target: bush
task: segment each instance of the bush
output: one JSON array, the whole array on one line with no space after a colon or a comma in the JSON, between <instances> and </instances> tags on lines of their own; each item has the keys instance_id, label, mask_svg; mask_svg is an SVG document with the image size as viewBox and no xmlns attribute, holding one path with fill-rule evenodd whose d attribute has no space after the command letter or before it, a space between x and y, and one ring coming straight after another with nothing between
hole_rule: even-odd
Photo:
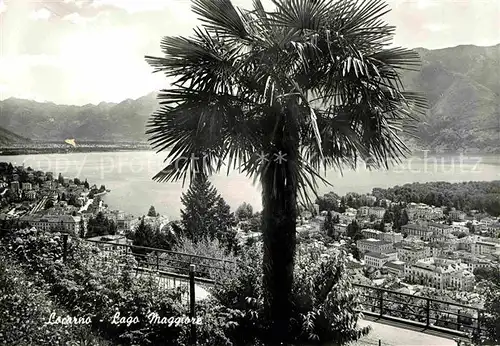
<instances>
[{"instance_id":1,"label":"bush","mask_svg":"<svg viewBox=\"0 0 500 346\"><path fill-rule=\"evenodd\" d=\"M22 269L3 256L0 259L0 309L2 313L0 317L0 343L10 345L88 345L107 345L108 343L92 334L89 326L81 325L46 324L52 312L59 316L66 316L67 312L60 309L47 298L48 292L28 279Z\"/></svg>"},{"instance_id":2,"label":"bush","mask_svg":"<svg viewBox=\"0 0 500 346\"><path fill-rule=\"evenodd\" d=\"M195 264L196 276L209 278L219 282L224 281L230 271L235 269L234 263L237 261L237 257L225 250L223 245L216 239L211 241L206 239L194 242L187 238L181 238L173 250L186 255L167 255L162 264L168 267L175 267L179 273L185 274L189 272L189 268L190 264ZM209 258L217 259L224 262L214 261ZM200 256L198 257L192 257L188 255Z\"/></svg>"},{"instance_id":3,"label":"bush","mask_svg":"<svg viewBox=\"0 0 500 346\"><path fill-rule=\"evenodd\" d=\"M345 344L357 340L369 332L369 328L358 328L357 321L362 315L356 311L360 304L359 294L352 286L349 278L346 274L346 253L329 249L320 242L299 245L294 272L295 277L293 289L293 297L294 309L290 333L290 342L314 344L333 343L337 345ZM269 324L263 313L262 280L262 271L261 267L262 253L259 246L248 250L243 256L239 264L235 277L216 287L213 291L213 295L216 302L226 307L233 323L234 328L225 329L227 333L237 345L250 343L256 339L267 340L267 332Z\"/></svg>"},{"instance_id":4,"label":"bush","mask_svg":"<svg viewBox=\"0 0 500 346\"><path fill-rule=\"evenodd\" d=\"M89 244L76 238L69 243L67 264L62 263L62 248L59 234L43 232L34 229L15 232L2 239L3 247L14 259L18 261L38 285L45 285L54 302L67 309L74 317L92 316L92 327L108 339L113 340L125 345L181 345L178 340L185 325L175 326L164 324L149 324L148 317L151 312L155 312L161 317L175 317L184 315L187 311L180 296L184 293L182 289L162 290L154 277L136 276L132 269L135 263L132 256L125 258L125 267L118 264L124 262L118 255L108 254L105 262L100 250ZM129 325L112 323L115 312L124 317L136 316L139 322Z\"/></svg>"}]
</instances>

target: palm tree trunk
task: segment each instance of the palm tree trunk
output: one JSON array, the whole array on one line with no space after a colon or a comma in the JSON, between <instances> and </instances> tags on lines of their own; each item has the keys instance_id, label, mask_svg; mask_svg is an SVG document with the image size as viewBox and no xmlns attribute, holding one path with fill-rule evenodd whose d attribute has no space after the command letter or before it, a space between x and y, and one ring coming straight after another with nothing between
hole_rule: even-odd
<instances>
[{"instance_id":1,"label":"palm tree trunk","mask_svg":"<svg viewBox=\"0 0 500 346\"><path fill-rule=\"evenodd\" d=\"M296 203L297 191L296 180L294 174L296 167L288 147L287 161L280 163L271 161L269 169L263 173L261 180L263 196L263 217L262 225L264 246L263 263L264 283L265 313L271 324L270 336L276 344L284 341L289 334L289 323L292 309L291 294L293 279L293 271L296 246L296 227L297 207Z\"/></svg>"}]
</instances>

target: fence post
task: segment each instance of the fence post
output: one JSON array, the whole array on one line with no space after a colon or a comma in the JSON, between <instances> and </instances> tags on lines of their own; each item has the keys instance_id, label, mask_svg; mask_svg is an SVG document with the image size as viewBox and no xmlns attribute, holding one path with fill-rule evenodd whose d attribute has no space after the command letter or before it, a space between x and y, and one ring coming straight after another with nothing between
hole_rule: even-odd
<instances>
[{"instance_id":1,"label":"fence post","mask_svg":"<svg viewBox=\"0 0 500 346\"><path fill-rule=\"evenodd\" d=\"M383 314L383 296L384 292L382 290L378 291L380 292L379 307L380 312L380 316L384 315Z\"/></svg>"},{"instance_id":2,"label":"fence post","mask_svg":"<svg viewBox=\"0 0 500 346\"><path fill-rule=\"evenodd\" d=\"M67 250L68 234L65 233L62 235L63 239L63 262L66 263L67 259Z\"/></svg>"},{"instance_id":3,"label":"fence post","mask_svg":"<svg viewBox=\"0 0 500 346\"><path fill-rule=\"evenodd\" d=\"M478 311L477 326L477 330L478 340L481 340L481 321L482 313L479 309Z\"/></svg>"},{"instance_id":4,"label":"fence post","mask_svg":"<svg viewBox=\"0 0 500 346\"><path fill-rule=\"evenodd\" d=\"M430 325L430 301L427 297L426 302L426 326L429 327Z\"/></svg>"},{"instance_id":5,"label":"fence post","mask_svg":"<svg viewBox=\"0 0 500 346\"><path fill-rule=\"evenodd\" d=\"M378 344L380 346L381 346L381 339L379 339Z\"/></svg>"},{"instance_id":6,"label":"fence post","mask_svg":"<svg viewBox=\"0 0 500 346\"><path fill-rule=\"evenodd\" d=\"M191 343L192 345L196 345L197 341L196 332L196 326L195 322L196 318L195 303L195 265L191 263L190 267L189 278L189 284L190 290L189 288L190 298L190 306L191 328Z\"/></svg>"}]
</instances>

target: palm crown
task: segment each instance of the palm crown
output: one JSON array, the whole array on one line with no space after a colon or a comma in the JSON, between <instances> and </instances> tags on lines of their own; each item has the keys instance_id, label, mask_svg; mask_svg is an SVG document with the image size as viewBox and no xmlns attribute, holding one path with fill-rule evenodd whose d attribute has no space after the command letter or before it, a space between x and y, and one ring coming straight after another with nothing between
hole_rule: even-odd
<instances>
[{"instance_id":1,"label":"palm crown","mask_svg":"<svg viewBox=\"0 0 500 346\"><path fill-rule=\"evenodd\" d=\"M353 0L272 0L275 6L274 11L266 12L259 0L254 0L254 9L250 11L236 9L229 0L193 0L193 11L200 16L204 24L191 38L165 37L161 44L165 56L160 58L146 57L151 66L176 80L171 88L160 93L162 107L152 116L148 129L153 146L160 151L170 148L168 166L153 178L160 181L183 178L198 173L209 174L220 169L226 161L229 169L237 167L260 181L262 186L263 294L265 320L270 322L269 336L276 344L288 340L293 332L294 308L292 293L296 242L297 199L302 193L302 202L311 203L307 193L316 189L320 168L346 165L355 166L359 156L373 166L387 165L408 151L397 133L408 129L416 114L425 112L425 99L417 94L404 91L399 76L400 69L419 67L419 59L417 53L401 48L388 48L394 29L380 20L387 6L379 0L364 1L360 4ZM188 160L192 155L205 155L203 163L199 159Z\"/></svg>"},{"instance_id":2,"label":"palm crown","mask_svg":"<svg viewBox=\"0 0 500 346\"><path fill-rule=\"evenodd\" d=\"M425 99L418 94L403 91L398 70L419 67L418 53L402 48L388 48L395 29L379 19L386 11L386 5L380 0L365 1L360 4L353 0L333 2L329 0L273 0L275 10L267 13L259 0L254 0L254 9L250 11L235 8L229 0L193 0L193 11L201 17L203 28L196 29L193 38L165 37L160 44L165 57L145 57L151 66L176 79L171 88L160 92L161 107L152 117L149 124L152 144L159 150L171 149L167 158L171 163L153 178L160 181L183 178L198 165L191 160L176 161L179 157L188 158L194 153L207 155L205 169L219 171L223 161L228 161L228 169L238 167L256 178L270 168L277 179L284 179L284 167L271 160L282 151L291 162L285 169L294 169L295 182L301 192L315 188L319 170L330 166L355 165L358 158L368 160L371 166L385 165L405 154L408 150L397 134L409 128L414 115L425 111Z\"/></svg>"}]
</instances>

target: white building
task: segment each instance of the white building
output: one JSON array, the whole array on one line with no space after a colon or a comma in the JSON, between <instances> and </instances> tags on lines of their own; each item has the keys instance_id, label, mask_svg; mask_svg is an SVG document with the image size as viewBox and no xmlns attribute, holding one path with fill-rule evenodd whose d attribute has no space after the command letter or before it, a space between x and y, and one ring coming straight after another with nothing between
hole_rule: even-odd
<instances>
[{"instance_id":1,"label":"white building","mask_svg":"<svg viewBox=\"0 0 500 346\"><path fill-rule=\"evenodd\" d=\"M77 235L79 234L80 216L62 215L50 215L42 216L32 215L23 216L20 220L22 222L26 222L32 227L34 227L39 230L50 231L64 231L73 233Z\"/></svg>"},{"instance_id":2,"label":"white building","mask_svg":"<svg viewBox=\"0 0 500 346\"><path fill-rule=\"evenodd\" d=\"M396 243L400 242L404 239L402 233L388 232L382 232L378 230L368 228L361 231L365 238L369 238L387 241L387 242Z\"/></svg>"},{"instance_id":3,"label":"white building","mask_svg":"<svg viewBox=\"0 0 500 346\"><path fill-rule=\"evenodd\" d=\"M383 218L383 217L385 213L386 209L382 207L371 207L370 206L368 215L374 215L379 219Z\"/></svg>"},{"instance_id":4,"label":"white building","mask_svg":"<svg viewBox=\"0 0 500 346\"><path fill-rule=\"evenodd\" d=\"M422 203L409 203L406 207L407 214L410 220L412 221L420 219L426 220L439 219L443 217L443 209L439 208Z\"/></svg>"},{"instance_id":5,"label":"white building","mask_svg":"<svg viewBox=\"0 0 500 346\"><path fill-rule=\"evenodd\" d=\"M27 191L32 190L32 184L28 182L24 182L26 183L22 183L22 189L23 191Z\"/></svg>"},{"instance_id":6,"label":"white building","mask_svg":"<svg viewBox=\"0 0 500 346\"><path fill-rule=\"evenodd\" d=\"M408 234L408 236L420 238L427 240L429 239L433 232L425 226L417 224L406 224L408 225L403 225L401 228L401 232L404 233Z\"/></svg>"},{"instance_id":7,"label":"white building","mask_svg":"<svg viewBox=\"0 0 500 346\"><path fill-rule=\"evenodd\" d=\"M409 245L400 243L394 244L397 254L399 260L407 262L412 262L423 259L428 257L428 253L425 247L416 245Z\"/></svg>"},{"instance_id":8,"label":"white building","mask_svg":"<svg viewBox=\"0 0 500 346\"><path fill-rule=\"evenodd\" d=\"M394 261L397 260L397 255L395 252L391 253L383 253L371 252L367 252L364 256L364 260L366 265L377 268L382 268L384 264L390 261Z\"/></svg>"},{"instance_id":9,"label":"white building","mask_svg":"<svg viewBox=\"0 0 500 346\"><path fill-rule=\"evenodd\" d=\"M472 245L471 249L473 254L477 255L481 255L492 254L499 250L500 248L500 244L495 243L491 242L481 241L477 241Z\"/></svg>"},{"instance_id":10,"label":"white building","mask_svg":"<svg viewBox=\"0 0 500 346\"><path fill-rule=\"evenodd\" d=\"M388 273L393 275L397 277L404 277L404 271L405 261L396 260L394 261L390 261L384 264L383 267L387 269Z\"/></svg>"},{"instance_id":11,"label":"white building","mask_svg":"<svg viewBox=\"0 0 500 346\"><path fill-rule=\"evenodd\" d=\"M473 289L474 285L474 275L469 271L467 265L458 263L451 263L448 261L436 261L432 258L417 260L415 263L410 263L405 265L405 269L404 276L407 281L442 290L445 289L466 290L467 291Z\"/></svg>"},{"instance_id":12,"label":"white building","mask_svg":"<svg viewBox=\"0 0 500 346\"><path fill-rule=\"evenodd\" d=\"M116 252L121 255L126 253L130 251L129 249L129 245L132 245L133 241L127 238L123 235L108 235L104 236L99 236L86 239L89 241L94 241L97 246L104 252L104 255L110 251Z\"/></svg>"},{"instance_id":13,"label":"white building","mask_svg":"<svg viewBox=\"0 0 500 346\"><path fill-rule=\"evenodd\" d=\"M392 252L393 248L393 244L387 241L370 238L368 239L362 239L357 241L356 244L361 253L368 252L385 253Z\"/></svg>"},{"instance_id":14,"label":"white building","mask_svg":"<svg viewBox=\"0 0 500 346\"><path fill-rule=\"evenodd\" d=\"M428 225L428 229L432 231L434 233L438 235L442 235L444 236L451 235L454 231L453 227L449 225L438 223L429 223Z\"/></svg>"}]
</instances>

